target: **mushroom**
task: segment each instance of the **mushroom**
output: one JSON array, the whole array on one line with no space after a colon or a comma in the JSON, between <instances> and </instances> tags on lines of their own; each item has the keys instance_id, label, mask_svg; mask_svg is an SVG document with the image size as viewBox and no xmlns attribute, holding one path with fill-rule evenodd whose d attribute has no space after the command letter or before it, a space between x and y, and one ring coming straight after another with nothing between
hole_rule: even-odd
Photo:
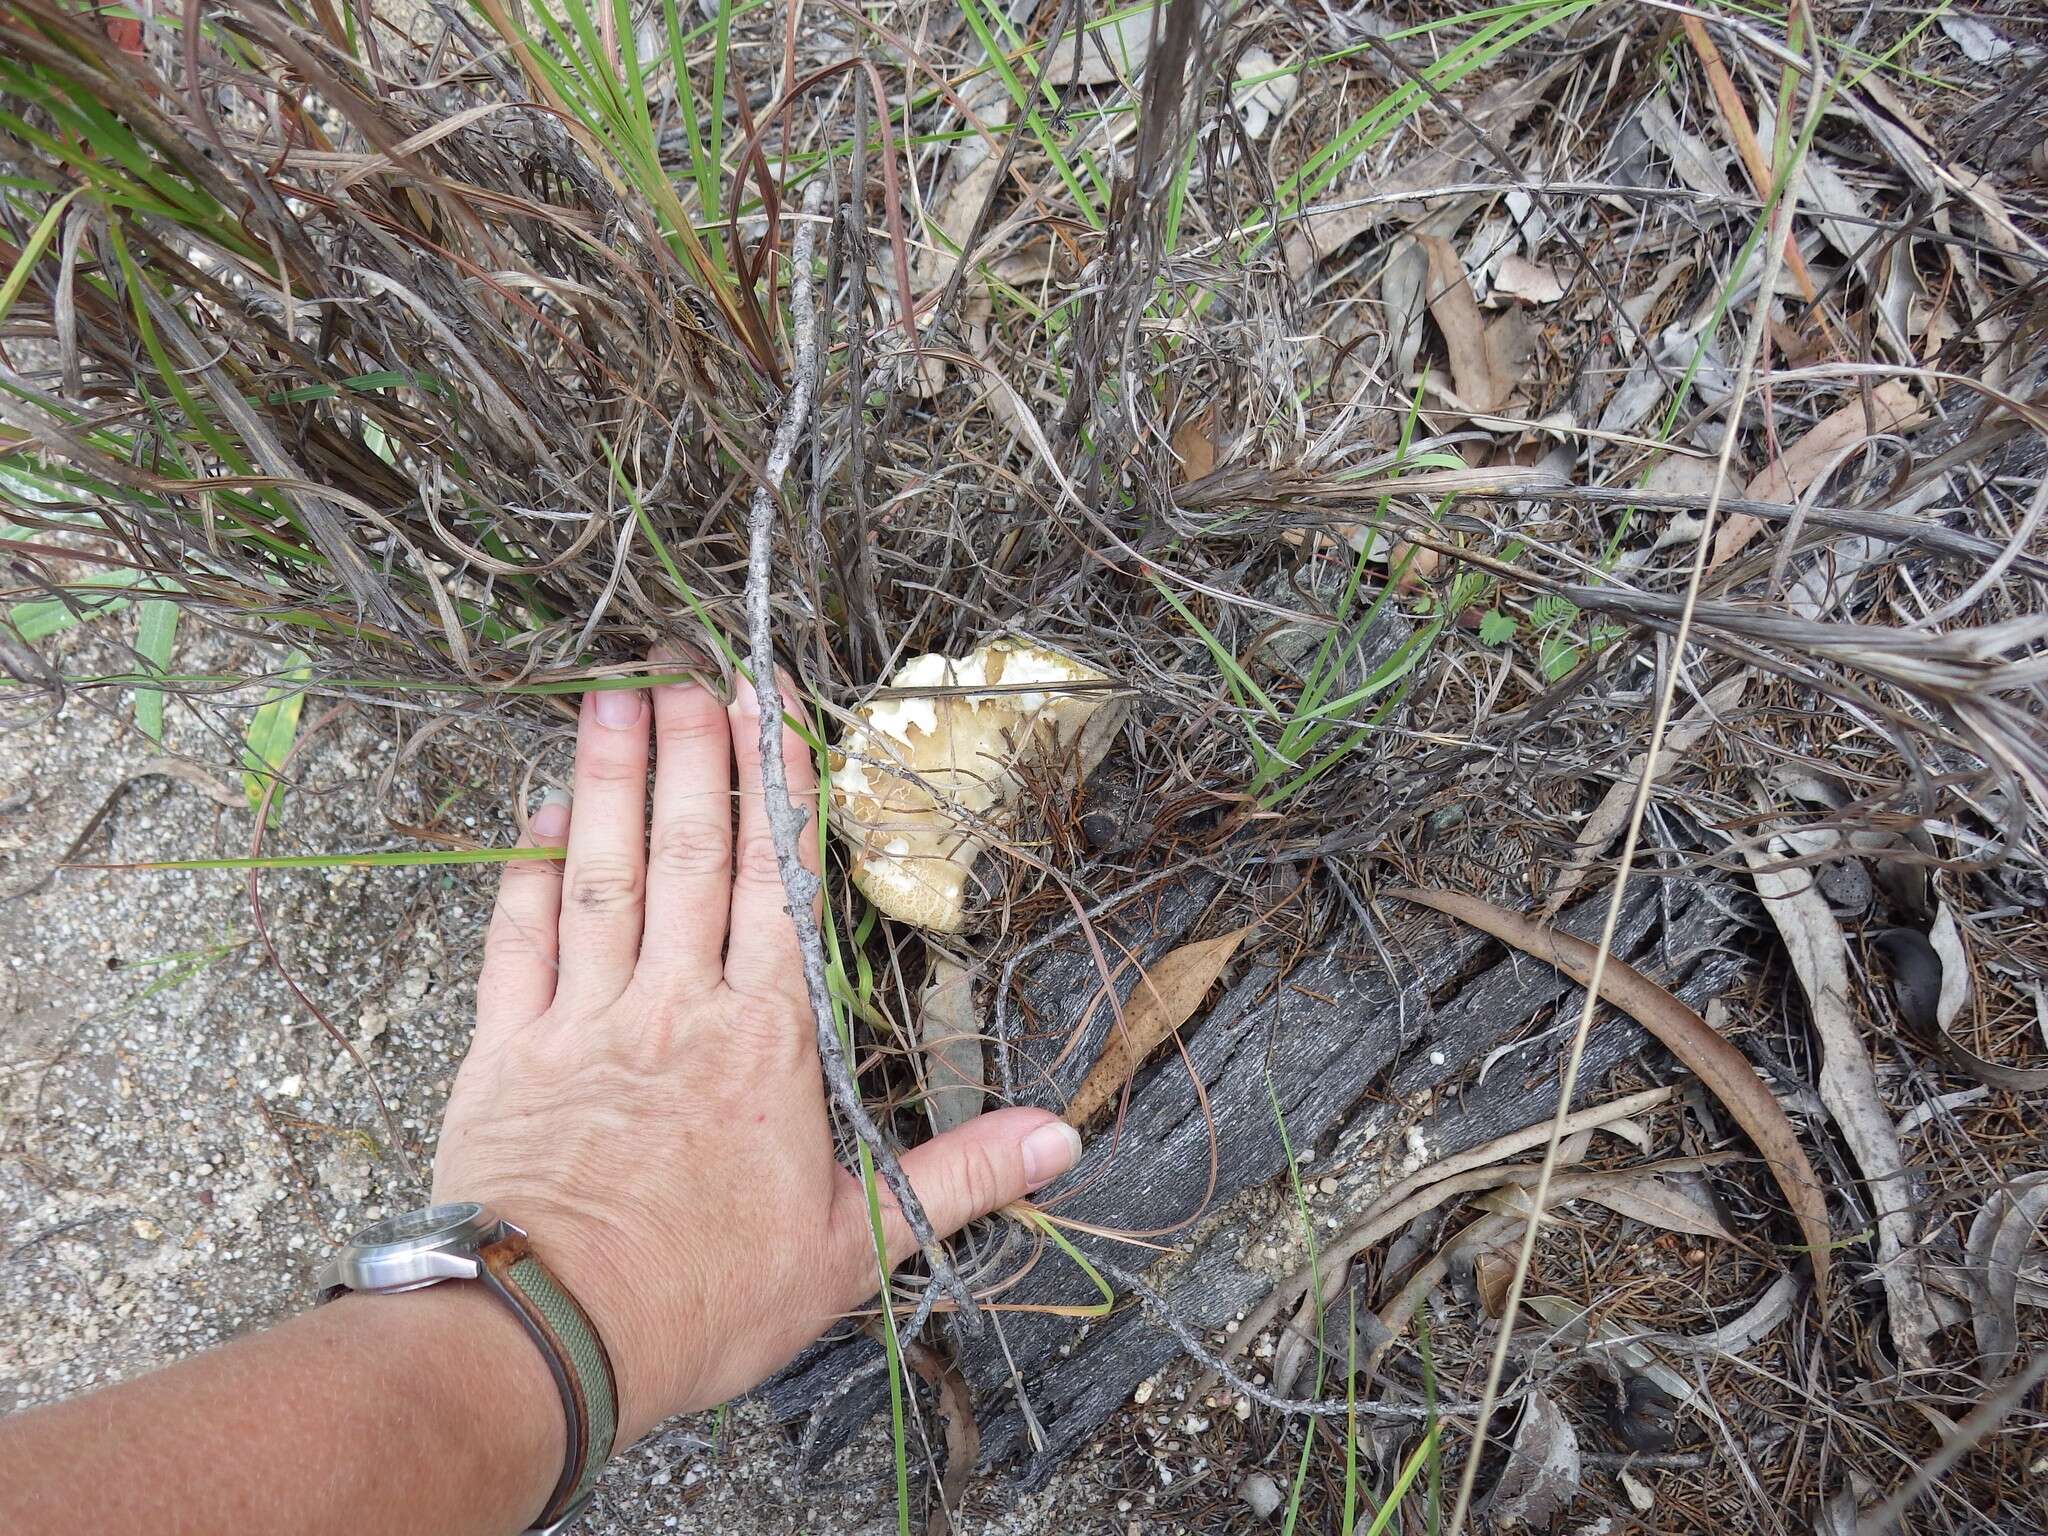
<instances>
[{"instance_id":1,"label":"mushroom","mask_svg":"<svg viewBox=\"0 0 2048 1536\"><path fill-rule=\"evenodd\" d=\"M1124 714L1122 702L1100 686L1072 692L1076 684L1102 685L1106 674L1030 641L1005 636L984 642L959 659L931 653L905 661L888 682L895 695L915 690L965 690L879 698L856 710L857 721L830 755L832 822L852 851L851 873L856 886L886 915L931 931L958 934L967 924L966 897L971 868L1014 813L1027 770L1071 761L1083 780L1099 764Z\"/></svg>"}]
</instances>

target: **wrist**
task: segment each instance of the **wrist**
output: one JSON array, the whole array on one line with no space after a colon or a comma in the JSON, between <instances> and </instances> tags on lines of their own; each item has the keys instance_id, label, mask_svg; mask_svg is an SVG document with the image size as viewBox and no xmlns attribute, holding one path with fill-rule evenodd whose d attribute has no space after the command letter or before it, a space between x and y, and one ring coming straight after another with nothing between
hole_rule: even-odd
<instances>
[{"instance_id":1,"label":"wrist","mask_svg":"<svg viewBox=\"0 0 2048 1536\"><path fill-rule=\"evenodd\" d=\"M567 1202L523 1191L493 1189L462 1197L484 1201L494 1213L526 1232L534 1255L586 1313L608 1356L616 1397L614 1455L624 1451L667 1416L697 1404L692 1385L700 1373L693 1341L664 1335L645 1278L654 1266L634 1264L615 1235Z\"/></svg>"},{"instance_id":2,"label":"wrist","mask_svg":"<svg viewBox=\"0 0 2048 1536\"><path fill-rule=\"evenodd\" d=\"M507 1529L523 1529L539 1516L561 1472L567 1436L561 1399L543 1357L516 1317L478 1283L457 1281L386 1295L351 1293L324 1305L307 1319L374 1374L388 1397L370 1412L398 1412L414 1426L456 1485L490 1491L485 1497L504 1512Z\"/></svg>"}]
</instances>

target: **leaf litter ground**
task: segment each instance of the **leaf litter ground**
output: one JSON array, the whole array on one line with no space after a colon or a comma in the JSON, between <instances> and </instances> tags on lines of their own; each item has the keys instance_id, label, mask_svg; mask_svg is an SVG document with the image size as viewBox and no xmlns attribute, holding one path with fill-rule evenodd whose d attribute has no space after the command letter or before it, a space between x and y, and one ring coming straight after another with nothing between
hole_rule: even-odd
<instances>
[{"instance_id":1,"label":"leaf litter ground","mask_svg":"<svg viewBox=\"0 0 2048 1536\"><path fill-rule=\"evenodd\" d=\"M720 678L744 657L746 510L802 360L786 255L810 217L819 331L816 411L775 508L767 599L777 650L827 739L902 657L1018 632L1102 668L1133 701L1122 747L1084 793L1049 768L981 874L981 925L943 959L968 973L993 1091L1040 1098L1109 1061L1088 1184L1043 1202L1157 1246L1072 1229L1121 1299L1112 1320L998 1310L1019 1293L1074 1313L1098 1298L1063 1254L992 1227L955 1251L988 1326L931 1325L903 1452L920 1476L968 1443L1000 1467L1089 1442L1103 1514L1183 1529L1249 1525L1255 1474L1316 1529L1450 1515L1472 1419L1431 1413L1480 1399L1512 1291L1503 1403L1476 1468L1480 1517L1838 1529L1903 1498L1935 1530L2038 1521L2039 1399L2009 1392L2038 1358L2043 863L2041 351L2043 32L2021 7L1905 17L1844 7L1679 14L1566 0L1464 12L958 5L290 11L249 3L181 31L36 0L7 3L4 400L12 716L39 725L56 703L169 742L181 772L121 793L79 862L246 853L251 805L276 778L266 853L396 852L398 868L268 874L280 904L362 884L364 909L461 918L482 882L403 866L405 850L501 846L490 811L562 774L566 695L663 643ZM433 1093L403 1034L460 1039L313 974L307 993L370 1073L295 1015L321 1071L266 1075L260 1121L154 1197L203 1235L202 1195L275 1181L259 1230L306 1240L425 1162ZM1591 1009L1579 1106L1670 1086L1676 1096L1537 1141L1583 1009L1571 984L1393 896L1407 886L1556 920L1596 942L1621 845L1635 848L1613 953L1683 997L1751 1073L1728 1090ZM925 1135L919 1001L939 950L864 913L835 869L830 965L860 1093L886 1144ZM68 1223L127 1209L42 1106L69 1058L15 1005L9 1263L106 1262ZM145 989L138 1005L212 1085L238 1078L259 1028L198 1003L204 1031ZM262 914L228 907L172 940L185 993L224 995ZM66 790L17 842L11 872L35 886L99 812ZM18 905L212 878L73 871ZM854 1404L880 1350L855 1337L805 1405ZM948 1470L956 1524L1022 1504L1010 1485ZM322 773L375 761L355 825L321 817ZM1091 1399L1058 1384L1094 1349L1143 1375ZM1098 1002L1117 997L1044 1030L1040 975ZM1167 1204L1143 1175L1173 1155L1193 1169L1195 1201ZM1769 1100L1813 1174L1755 1137ZM1229 1349L1245 1357L1205 1383L1172 1356ZM1558 1197L1520 1264L1534 1184ZM81 1378L36 1355L30 1397Z\"/></svg>"}]
</instances>

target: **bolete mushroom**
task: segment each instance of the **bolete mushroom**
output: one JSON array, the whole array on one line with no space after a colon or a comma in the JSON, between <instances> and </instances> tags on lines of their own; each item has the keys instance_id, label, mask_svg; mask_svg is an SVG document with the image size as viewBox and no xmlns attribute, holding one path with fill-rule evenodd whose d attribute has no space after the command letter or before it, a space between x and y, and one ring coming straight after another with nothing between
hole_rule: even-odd
<instances>
[{"instance_id":1,"label":"bolete mushroom","mask_svg":"<svg viewBox=\"0 0 2048 1536\"><path fill-rule=\"evenodd\" d=\"M958 659L934 653L906 660L888 682L895 695L867 703L830 757L832 823L851 848L853 882L885 915L931 931L956 934L967 926L967 884L975 861L1008 826L1028 770L1071 762L1082 779L1099 764L1123 716L1123 703L1104 687L1106 675L1059 652L1014 637L986 641Z\"/></svg>"}]
</instances>

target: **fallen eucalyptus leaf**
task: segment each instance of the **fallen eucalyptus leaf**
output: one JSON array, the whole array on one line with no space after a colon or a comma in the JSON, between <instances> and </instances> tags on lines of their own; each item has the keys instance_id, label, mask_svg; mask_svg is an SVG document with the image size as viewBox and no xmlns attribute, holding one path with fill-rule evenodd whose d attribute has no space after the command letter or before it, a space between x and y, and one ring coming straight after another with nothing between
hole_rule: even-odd
<instances>
[{"instance_id":1,"label":"fallen eucalyptus leaf","mask_svg":"<svg viewBox=\"0 0 2048 1536\"><path fill-rule=\"evenodd\" d=\"M1141 979L1123 1009L1122 1027L1112 1029L1100 1054L1068 1104L1063 1116L1067 1123L1080 1128L1117 1096L1150 1053L1193 1015L1251 929L1249 925L1226 934L1182 946L1162 957Z\"/></svg>"},{"instance_id":2,"label":"fallen eucalyptus leaf","mask_svg":"<svg viewBox=\"0 0 2048 1536\"><path fill-rule=\"evenodd\" d=\"M1951 908L1945 902L1939 906L1928 936L1929 943L1940 961L1940 978L1934 1023L1943 1031L1949 1030L1967 1002L1970 994L1970 971L1959 928Z\"/></svg>"},{"instance_id":3,"label":"fallen eucalyptus leaf","mask_svg":"<svg viewBox=\"0 0 2048 1536\"><path fill-rule=\"evenodd\" d=\"M1618 1480L1632 1507L1640 1514L1647 1514L1655 1505L1655 1493L1648 1485L1623 1466L1617 1473Z\"/></svg>"},{"instance_id":4,"label":"fallen eucalyptus leaf","mask_svg":"<svg viewBox=\"0 0 2048 1536\"><path fill-rule=\"evenodd\" d=\"M1891 1331L1902 1360L1919 1369L1932 1365L1926 1340L1939 1329L1926 1295L1915 1245L1918 1236L1917 1203L1892 1119L1881 1098L1869 1052L1850 1006L1846 946L1840 925L1806 870L1772 868L1780 860L1765 848L1746 850L1756 888L1781 936L1800 980L1823 1052L1818 1092L1870 1188L1870 1205L1876 1213L1878 1261L1885 1286Z\"/></svg>"},{"instance_id":5,"label":"fallen eucalyptus leaf","mask_svg":"<svg viewBox=\"0 0 2048 1536\"><path fill-rule=\"evenodd\" d=\"M1576 1432L1557 1405L1539 1388L1529 1389L1507 1463L1486 1500L1485 1511L1493 1520L1545 1527L1580 1491L1582 1467Z\"/></svg>"},{"instance_id":6,"label":"fallen eucalyptus leaf","mask_svg":"<svg viewBox=\"0 0 2048 1536\"><path fill-rule=\"evenodd\" d=\"M1379 279L1382 310L1388 335L1393 378L1406 378L1411 373L1421 344L1429 278L1429 260L1421 244L1413 237L1403 235L1393 242Z\"/></svg>"},{"instance_id":7,"label":"fallen eucalyptus leaf","mask_svg":"<svg viewBox=\"0 0 2048 1536\"><path fill-rule=\"evenodd\" d=\"M1057 87L1075 83L1098 86L1134 77L1150 56L1155 16L1153 7L1139 7L1111 21L1084 26L1080 36L1077 62L1075 33L1066 32L1040 52L1038 63L1041 84ZM1157 21L1162 30L1166 23L1163 4Z\"/></svg>"},{"instance_id":8,"label":"fallen eucalyptus leaf","mask_svg":"<svg viewBox=\"0 0 2048 1536\"><path fill-rule=\"evenodd\" d=\"M960 1508L966 1484L980 1456L980 1435L970 1390L956 1363L928 1345L912 1340L905 1340L904 1361L938 1394L938 1415L944 1431L946 1451L944 1474L925 1526L925 1536L951 1536L952 1512Z\"/></svg>"},{"instance_id":9,"label":"fallen eucalyptus leaf","mask_svg":"<svg viewBox=\"0 0 2048 1536\"><path fill-rule=\"evenodd\" d=\"M1938 15L1938 25L1972 62L1981 65L1997 63L2013 53L2013 45L1988 24L1977 17L1946 10Z\"/></svg>"},{"instance_id":10,"label":"fallen eucalyptus leaf","mask_svg":"<svg viewBox=\"0 0 2048 1536\"><path fill-rule=\"evenodd\" d=\"M2018 1351L2017 1296L2024 1256L2048 1211L2048 1170L2024 1175L1995 1190L1972 1221L1967 1245L1973 1294L1972 1322L1987 1380L2003 1375Z\"/></svg>"},{"instance_id":11,"label":"fallen eucalyptus leaf","mask_svg":"<svg viewBox=\"0 0 2048 1536\"><path fill-rule=\"evenodd\" d=\"M1951 1114L1956 1110L1989 1098L1989 1089L1981 1084L1975 1087L1937 1096L1914 1106L1899 1118L1896 1129L1902 1140L1942 1114Z\"/></svg>"},{"instance_id":12,"label":"fallen eucalyptus leaf","mask_svg":"<svg viewBox=\"0 0 2048 1536\"><path fill-rule=\"evenodd\" d=\"M1248 139L1257 141L1265 137L1275 120L1282 116L1299 93L1299 79L1294 73L1278 73L1279 66L1271 54L1263 49L1253 48L1240 57L1235 67L1238 84L1234 89L1234 105Z\"/></svg>"},{"instance_id":13,"label":"fallen eucalyptus leaf","mask_svg":"<svg viewBox=\"0 0 2048 1536\"><path fill-rule=\"evenodd\" d=\"M1514 253L1508 253L1502 257L1494 278L1493 291L1537 305L1547 305L1562 299L1566 290L1566 283L1554 268L1532 262Z\"/></svg>"},{"instance_id":14,"label":"fallen eucalyptus leaf","mask_svg":"<svg viewBox=\"0 0 2048 1536\"><path fill-rule=\"evenodd\" d=\"M1729 1230L1706 1195L1677 1178L1664 1178L1651 1169L1627 1171L1593 1188L1586 1197L1624 1216L1671 1232L1715 1238L1740 1245L1741 1240Z\"/></svg>"},{"instance_id":15,"label":"fallen eucalyptus leaf","mask_svg":"<svg viewBox=\"0 0 2048 1536\"><path fill-rule=\"evenodd\" d=\"M1447 346L1452 380L1461 404L1476 414L1497 410L1505 400L1514 381L1499 378L1487 347L1487 327L1476 301L1469 277L1456 249L1442 236L1424 235L1418 238L1428 261L1427 305Z\"/></svg>"},{"instance_id":16,"label":"fallen eucalyptus leaf","mask_svg":"<svg viewBox=\"0 0 2048 1536\"><path fill-rule=\"evenodd\" d=\"M1893 432L1917 422L1926 414L1921 401L1905 383L1887 379L1872 387L1866 400L1860 396L1831 413L1793 443L1751 480L1743 493L1744 499L1772 502L1797 502L1851 450L1874 433ZM1707 569L1712 570L1739 552L1763 526L1761 520L1742 512L1729 516L1717 532Z\"/></svg>"},{"instance_id":17,"label":"fallen eucalyptus leaf","mask_svg":"<svg viewBox=\"0 0 2048 1536\"><path fill-rule=\"evenodd\" d=\"M1736 194L1723 169L1726 155L1708 147L1705 141L1681 127L1665 92L1645 98L1635 113L1635 123L1646 138L1665 154L1680 182L1689 189L1718 201L1734 202Z\"/></svg>"},{"instance_id":18,"label":"fallen eucalyptus leaf","mask_svg":"<svg viewBox=\"0 0 2048 1536\"><path fill-rule=\"evenodd\" d=\"M986 1094L984 1051L974 1007L974 971L947 956L934 955L918 1009L918 1045L924 1056L925 1108L935 1136L977 1117L984 1105Z\"/></svg>"}]
</instances>

